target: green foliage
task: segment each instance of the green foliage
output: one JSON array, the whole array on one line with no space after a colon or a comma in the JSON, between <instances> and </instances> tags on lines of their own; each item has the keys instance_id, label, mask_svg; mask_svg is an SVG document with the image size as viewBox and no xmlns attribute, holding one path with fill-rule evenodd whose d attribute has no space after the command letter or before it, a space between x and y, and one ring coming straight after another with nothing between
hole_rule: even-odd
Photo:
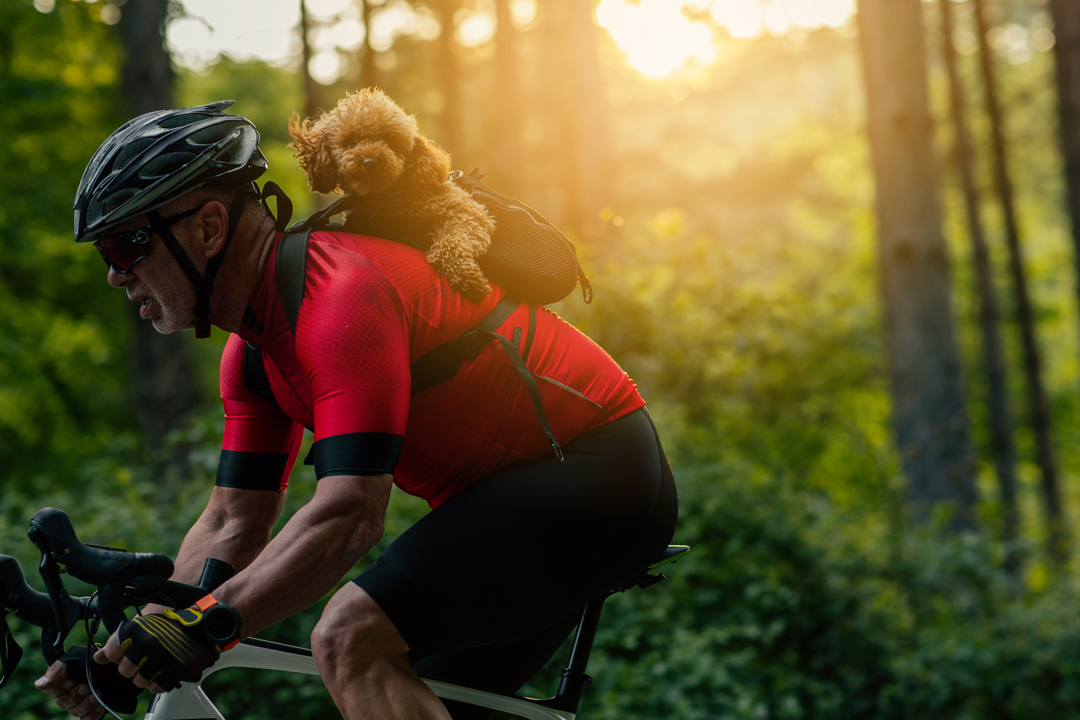
<instances>
[{"instance_id":1,"label":"green foliage","mask_svg":"<svg viewBox=\"0 0 1080 720\"><path fill-rule=\"evenodd\" d=\"M128 330L117 297L103 281L105 268L89 248L75 246L71 238L72 200L84 163L116 123L116 50L106 27L94 21L85 6L64 1L52 14L40 14L27 2L8 2L0 10L0 43L7 51L0 68L0 122L4 138L0 145L0 193L5 198L0 211L0 412L0 457L4 458L2 476L6 492L14 482L33 482L40 489L63 479L70 481L82 463L113 443L129 444L132 420L122 407L126 398L125 359L120 351Z\"/></svg>"},{"instance_id":2,"label":"green foliage","mask_svg":"<svg viewBox=\"0 0 1080 720\"><path fill-rule=\"evenodd\" d=\"M665 569L666 581L643 592L636 589L608 600L589 671L595 680L587 689L580 714L590 718L840 719L845 718L907 719L1075 717L1080 665L1076 662L1077 588L1065 584L1042 596L1018 597L1013 582L1000 569L999 548L973 534L943 541L933 530L907 534L900 543L850 538L851 521L804 494L758 474L749 465L714 464L679 472L681 515L675 541L692 546L686 558ZM559 665L553 662L524 691L531 696L546 696L556 687Z\"/></svg>"},{"instance_id":3,"label":"green foliage","mask_svg":"<svg viewBox=\"0 0 1080 720\"><path fill-rule=\"evenodd\" d=\"M1053 579L1037 553L1040 523L1032 482L1023 486L1027 576L1018 583L1000 572L1002 549L988 536L941 538L934 529L904 528L902 483L888 430L889 399L878 327L870 182L855 39L845 29L723 43L723 60L694 77L652 82L628 70L611 44L602 44L612 146L612 196L598 232L570 228L598 291L595 305L566 301L558 310L607 349L637 381L659 424L682 490L678 542L693 546L660 586L611 598L594 652L582 718L874 719L1080 717L1079 591L1068 571ZM18 557L36 587L26 520L43 505L65 508L85 541L173 555L208 498L222 435L221 408L215 403L173 441L186 448L194 477L185 483L152 475L129 405L127 323L121 296L103 283L103 267L93 251L70 242L71 199L87 158L123 118L118 97L118 42L94 3L59 0L53 13L40 13L26 0L0 3L0 472L0 550ZM1076 425L1075 304L1056 146L1047 117L1054 112L1051 58L1041 53L1002 75L1022 218L1031 239L1026 247L1043 332L1066 487L1077 472ZM223 59L202 74L181 70L177 101L188 105L229 98L260 127L272 178L293 197L300 218L316 207L287 146L289 116L303 107L300 81L293 70ZM211 695L232 718L330 718L336 711L317 678L230 669L206 681ZM433 43L409 37L394 43L396 68L383 83L438 138L442 106ZM11 621L28 656L0 700L0 716L21 720L58 715L52 703L28 688L43 668L32 629ZM493 70L480 49L466 58L468 111L488 119L470 126L466 145L488 164L484 135L499 116L498 98L487 97ZM963 242L954 242L957 298L968 368L978 367L975 307ZM534 185L522 198L542 211L561 179L544 156L520 170ZM356 571L427 510L417 499L394 493L385 538ZM261 634L272 639L306 646L322 602ZM314 493L315 477L302 465L294 473L280 527ZM201 377L213 388L221 336L198 347ZM555 689L563 653L524 692L541 696ZM962 240L962 214L954 192L946 195L947 230ZM971 370L974 430L984 436L980 381ZM993 488L987 481L986 524L994 523ZM345 80L325 91L325 105L350 86ZM526 95L545 92L530 69ZM541 40L523 32L524 58ZM541 130L542 118L530 118L522 136Z\"/></svg>"}]
</instances>

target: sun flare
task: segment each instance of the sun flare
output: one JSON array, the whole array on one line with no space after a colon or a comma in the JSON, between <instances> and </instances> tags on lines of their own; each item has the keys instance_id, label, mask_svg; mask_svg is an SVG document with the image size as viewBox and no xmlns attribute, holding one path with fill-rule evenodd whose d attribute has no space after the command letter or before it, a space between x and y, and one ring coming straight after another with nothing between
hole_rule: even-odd
<instances>
[{"instance_id":1,"label":"sun flare","mask_svg":"<svg viewBox=\"0 0 1080 720\"><path fill-rule=\"evenodd\" d=\"M645 75L658 78L668 75L681 67L692 57L704 65L715 59L715 49L712 42L712 32L703 24L691 21L681 13L682 3L669 0L641 0L640 4L633 5L621 0L603 0L597 8L597 21L608 30L618 46L626 53L629 64Z\"/></svg>"},{"instance_id":2,"label":"sun flare","mask_svg":"<svg viewBox=\"0 0 1080 720\"><path fill-rule=\"evenodd\" d=\"M684 7L699 12L705 12L733 38L752 38L765 32L781 34L796 28L843 27L855 13L855 0L642 0L635 2L624 0L602 0L596 11L597 22L609 32L619 48L623 51L630 66L649 77L664 78L692 62L702 66L713 62L717 55L717 44L711 29L701 22L693 20L684 13Z\"/></svg>"}]
</instances>

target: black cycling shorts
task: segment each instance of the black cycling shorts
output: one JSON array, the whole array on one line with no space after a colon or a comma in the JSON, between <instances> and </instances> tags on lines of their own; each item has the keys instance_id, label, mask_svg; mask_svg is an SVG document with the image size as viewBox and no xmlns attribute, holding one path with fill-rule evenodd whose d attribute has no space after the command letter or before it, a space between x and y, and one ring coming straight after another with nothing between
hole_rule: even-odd
<instances>
[{"instance_id":1,"label":"black cycling shorts","mask_svg":"<svg viewBox=\"0 0 1080 720\"><path fill-rule=\"evenodd\" d=\"M353 580L376 601L408 644L413 667L421 676L504 694L512 694L543 666L574 627L586 602L626 582L660 556L673 536L677 515L677 496L673 478L649 414L643 408L602 427L583 433L564 447L565 464L553 457L497 474L465 490L432 511L394 541L370 568ZM485 717L491 713L447 702L454 718Z\"/></svg>"}]
</instances>

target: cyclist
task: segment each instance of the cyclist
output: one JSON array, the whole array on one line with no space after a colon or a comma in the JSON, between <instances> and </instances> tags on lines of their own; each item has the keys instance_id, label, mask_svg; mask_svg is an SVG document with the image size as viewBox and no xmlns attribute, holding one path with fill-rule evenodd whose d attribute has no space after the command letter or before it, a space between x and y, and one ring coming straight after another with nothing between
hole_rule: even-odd
<instances>
[{"instance_id":1,"label":"cyclist","mask_svg":"<svg viewBox=\"0 0 1080 720\"><path fill-rule=\"evenodd\" d=\"M174 580L196 584L205 557L232 563L238 573L192 609L158 609L123 625L94 658L156 693L192 679L236 642L313 604L327 593L380 539L392 484L429 502L433 510L393 542L373 565L333 594L312 634L312 651L322 678L345 718L462 718L487 716L488 711L440 702L419 676L511 694L545 663L571 631L585 602L630 578L662 552L673 534L677 511L675 486L658 437L633 383L603 350L547 309L519 305L497 332L515 343L538 382L548 421L563 450L554 453L506 349L491 341L447 381L412 394L410 362L477 325L507 294L499 286L483 301L466 300L429 266L421 252L395 242L338 232L312 232L307 251L303 301L293 330L286 317L276 279L278 231L255 181L267 168L254 126L242 116L224 114L229 102L149 113L121 126L96 152L82 177L75 203L75 240L95 243L108 266L107 281L140 305L140 314L164 334L192 327L204 338L212 325L231 333L221 361L221 389L226 421L220 465L208 505L178 550ZM313 459L318 482L314 495L271 540L305 427L314 431ZM74 715L96 720L103 711L57 664L37 684ZM264 373L270 391L253 387L251 375Z\"/></svg>"}]
</instances>

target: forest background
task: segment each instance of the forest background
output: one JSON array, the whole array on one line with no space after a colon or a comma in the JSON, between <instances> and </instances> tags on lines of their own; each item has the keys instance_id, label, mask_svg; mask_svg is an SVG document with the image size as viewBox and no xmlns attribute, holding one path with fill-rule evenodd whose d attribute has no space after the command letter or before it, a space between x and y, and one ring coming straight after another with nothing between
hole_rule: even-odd
<instances>
[{"instance_id":1,"label":"forest background","mask_svg":"<svg viewBox=\"0 0 1080 720\"><path fill-rule=\"evenodd\" d=\"M4 0L0 13L0 550L36 566L25 535L29 517L44 505L65 508L85 541L173 555L212 488L223 424L216 367L225 338L172 337L152 347L123 295L108 287L96 252L71 242L71 202L83 167L102 139L139 109L132 72L151 74L159 105L190 105L228 98L260 128L272 178L292 195L300 218L317 206L287 147L289 115L329 107L349 89L378 84L418 117L422 129L453 153L457 169L483 168L487 183L538 208L571 236L597 289L591 306L575 294L554 309L605 347L637 382L662 431L682 493L678 541L693 548L657 588L614 598L606 606L582 718L1080 718L1080 593L1076 547L1052 550L1028 405L1001 212L993 201L989 120L982 108L971 0L954 3L957 27L951 35L967 94L987 238L1002 309L1002 331L1015 424L1018 534L1008 538L991 449L976 282L956 169L938 2L922 3L954 327L973 446L978 493L973 529L956 532L956 505L914 514L890 418L889 346L884 335L867 109L854 4L841 0L575 2L568 0L315 1L280 9L296 27L285 55L273 61L200 47L214 28L195 2ZM1052 426L1066 532L1080 513L1080 344L1075 272L1058 135L1052 21L1042 0L987 0L991 43ZM228 718L333 717L333 706L318 680L286 675L223 672L206 683ZM61 713L31 688L42 661L31 651L0 699L3 718L43 718ZM384 541L363 564L427 509L422 502L395 491ZM319 605L265 632L263 637L306 645ZM293 474L284 520L314 492L314 473L300 465ZM550 695L559 669L554 662L524 692ZM257 25L277 4L229 2ZM19 644L32 650L35 633L18 624ZM167 25L169 58L156 30Z\"/></svg>"}]
</instances>

